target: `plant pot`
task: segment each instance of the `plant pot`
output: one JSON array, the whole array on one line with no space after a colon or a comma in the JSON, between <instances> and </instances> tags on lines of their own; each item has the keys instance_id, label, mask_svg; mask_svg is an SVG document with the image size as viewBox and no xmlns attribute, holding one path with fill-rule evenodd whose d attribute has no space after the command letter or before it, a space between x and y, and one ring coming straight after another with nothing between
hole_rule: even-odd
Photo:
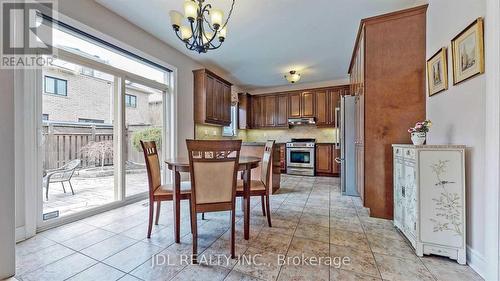
<instances>
[{"instance_id":1,"label":"plant pot","mask_svg":"<svg viewBox=\"0 0 500 281\"><path fill-rule=\"evenodd\" d=\"M424 132L413 132L415 133L411 133L411 139L414 145L423 145L426 141L426 133Z\"/></svg>"}]
</instances>

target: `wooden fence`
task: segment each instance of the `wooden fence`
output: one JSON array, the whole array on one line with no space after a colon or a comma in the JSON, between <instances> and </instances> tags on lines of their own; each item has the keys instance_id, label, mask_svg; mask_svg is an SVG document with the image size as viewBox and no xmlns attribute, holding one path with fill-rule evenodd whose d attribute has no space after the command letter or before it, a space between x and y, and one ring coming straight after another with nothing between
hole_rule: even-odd
<instances>
[{"instance_id":1,"label":"wooden fence","mask_svg":"<svg viewBox=\"0 0 500 281\"><path fill-rule=\"evenodd\" d=\"M81 168L100 166L100 161L95 163L94 159L90 159L82 152L82 148L91 141L97 141L113 140L113 126L104 124L91 124L67 122L68 123L44 122L42 132L43 148L43 169L52 169L60 167L72 160L77 159L82 159ZM132 137L135 132L151 126L149 125L138 125L134 126L128 126L125 135L126 142L125 149L125 159L137 163L144 163L143 154L132 145ZM113 156L105 156L104 165L113 165Z\"/></svg>"}]
</instances>

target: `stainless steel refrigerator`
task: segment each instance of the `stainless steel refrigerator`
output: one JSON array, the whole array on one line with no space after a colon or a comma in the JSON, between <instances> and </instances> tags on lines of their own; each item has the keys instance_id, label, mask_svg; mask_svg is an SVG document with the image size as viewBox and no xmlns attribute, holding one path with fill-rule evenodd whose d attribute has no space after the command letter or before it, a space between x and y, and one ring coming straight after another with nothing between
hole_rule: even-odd
<instances>
[{"instance_id":1,"label":"stainless steel refrigerator","mask_svg":"<svg viewBox=\"0 0 500 281\"><path fill-rule=\"evenodd\" d=\"M340 112L339 116L340 130L340 148L341 152L340 157L335 160L341 164L341 190L343 195L355 196L359 196L355 183L355 166L356 168L355 159L355 96L342 96L340 103Z\"/></svg>"}]
</instances>

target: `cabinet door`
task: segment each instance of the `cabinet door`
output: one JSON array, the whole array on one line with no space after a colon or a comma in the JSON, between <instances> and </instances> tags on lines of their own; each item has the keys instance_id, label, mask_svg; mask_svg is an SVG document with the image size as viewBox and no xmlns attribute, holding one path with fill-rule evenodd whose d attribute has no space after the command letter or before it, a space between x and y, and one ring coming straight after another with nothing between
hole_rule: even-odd
<instances>
[{"instance_id":1,"label":"cabinet door","mask_svg":"<svg viewBox=\"0 0 500 281\"><path fill-rule=\"evenodd\" d=\"M263 103L262 104L264 120L264 122L263 126L268 127L273 127L275 126L275 122L276 102L276 96L266 96L262 98Z\"/></svg>"},{"instance_id":2,"label":"cabinet door","mask_svg":"<svg viewBox=\"0 0 500 281\"><path fill-rule=\"evenodd\" d=\"M315 117L315 96L314 92L303 92L301 98L302 96L301 103L301 116L304 117Z\"/></svg>"},{"instance_id":3,"label":"cabinet door","mask_svg":"<svg viewBox=\"0 0 500 281\"><path fill-rule=\"evenodd\" d=\"M327 95L328 99L328 106L329 110L327 112L327 124L332 126L333 127L337 126L335 118L335 114L336 114L335 110L338 105L340 99L340 95L342 91L342 89L333 89L328 91ZM315 104L319 104L318 102Z\"/></svg>"},{"instance_id":4,"label":"cabinet door","mask_svg":"<svg viewBox=\"0 0 500 281\"><path fill-rule=\"evenodd\" d=\"M250 104L250 98L248 94L243 93L238 95L238 129L248 129L252 126L249 125L250 120L251 120L249 112L250 107L249 102Z\"/></svg>"},{"instance_id":5,"label":"cabinet door","mask_svg":"<svg viewBox=\"0 0 500 281\"><path fill-rule=\"evenodd\" d=\"M215 80L212 76L208 75L207 74L205 79L206 87L205 86L206 93L206 119L209 120L216 120L216 116L217 112L216 107L216 103L217 103L215 95Z\"/></svg>"},{"instance_id":6,"label":"cabinet door","mask_svg":"<svg viewBox=\"0 0 500 281\"><path fill-rule=\"evenodd\" d=\"M328 94L326 90L316 91L316 125L319 126L326 126L330 124L330 117L329 119L330 111L330 106L328 100Z\"/></svg>"},{"instance_id":7,"label":"cabinet door","mask_svg":"<svg viewBox=\"0 0 500 281\"><path fill-rule=\"evenodd\" d=\"M329 174L333 173L333 169L332 165L333 159L332 160L333 154L332 145L330 144L317 144L316 149L316 172L318 173Z\"/></svg>"},{"instance_id":8,"label":"cabinet door","mask_svg":"<svg viewBox=\"0 0 500 281\"><path fill-rule=\"evenodd\" d=\"M405 161L404 164L404 184L403 196L405 200L405 206L403 231L408 237L410 241L415 240L416 234L416 179L415 162Z\"/></svg>"},{"instance_id":9,"label":"cabinet door","mask_svg":"<svg viewBox=\"0 0 500 281\"><path fill-rule=\"evenodd\" d=\"M227 123L231 123L231 88L230 86L223 83L221 83L221 87L222 103L218 106L222 107L220 109L220 118L223 122Z\"/></svg>"},{"instance_id":10,"label":"cabinet door","mask_svg":"<svg viewBox=\"0 0 500 281\"><path fill-rule=\"evenodd\" d=\"M223 120L223 106L224 101L223 92L223 85L220 81L216 80L215 79L214 85L215 83L214 92L214 103L213 101L214 120L221 121Z\"/></svg>"},{"instance_id":11,"label":"cabinet door","mask_svg":"<svg viewBox=\"0 0 500 281\"><path fill-rule=\"evenodd\" d=\"M252 99L252 112L251 116L252 120L252 127L255 128L260 128L262 124L261 123L261 98L257 96L253 96Z\"/></svg>"},{"instance_id":12,"label":"cabinet door","mask_svg":"<svg viewBox=\"0 0 500 281\"><path fill-rule=\"evenodd\" d=\"M277 103L276 108L276 115L275 119L276 123L276 126L281 127L288 127L288 96L286 95L279 95L275 98L277 98L276 103Z\"/></svg>"},{"instance_id":13,"label":"cabinet door","mask_svg":"<svg viewBox=\"0 0 500 281\"><path fill-rule=\"evenodd\" d=\"M289 95L289 117L296 118L301 117L301 94L299 93L293 93Z\"/></svg>"},{"instance_id":14,"label":"cabinet door","mask_svg":"<svg viewBox=\"0 0 500 281\"><path fill-rule=\"evenodd\" d=\"M404 210L405 206L405 201L402 193L405 187L404 178L403 160L400 158L395 158L394 161L394 183L393 181L394 187L393 193L394 199L394 225L400 229L403 229Z\"/></svg>"}]
</instances>

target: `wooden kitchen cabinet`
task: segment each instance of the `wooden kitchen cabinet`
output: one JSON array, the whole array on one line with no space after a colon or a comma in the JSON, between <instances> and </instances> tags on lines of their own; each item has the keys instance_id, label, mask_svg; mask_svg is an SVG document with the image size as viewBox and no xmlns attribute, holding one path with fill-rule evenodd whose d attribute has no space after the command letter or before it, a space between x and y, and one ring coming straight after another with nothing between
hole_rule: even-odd
<instances>
[{"instance_id":1,"label":"wooden kitchen cabinet","mask_svg":"<svg viewBox=\"0 0 500 281\"><path fill-rule=\"evenodd\" d=\"M283 144L277 144L279 145L280 155L280 167L281 173L286 173L286 144L282 143Z\"/></svg>"},{"instance_id":2,"label":"wooden kitchen cabinet","mask_svg":"<svg viewBox=\"0 0 500 281\"><path fill-rule=\"evenodd\" d=\"M332 175L333 173L333 145L331 144L323 144L320 143L316 144L316 167L315 167L317 176L318 175Z\"/></svg>"},{"instance_id":3,"label":"wooden kitchen cabinet","mask_svg":"<svg viewBox=\"0 0 500 281\"><path fill-rule=\"evenodd\" d=\"M263 123L263 118L261 102L262 98L259 96L252 96L251 101L251 126L253 129L257 129L262 127Z\"/></svg>"},{"instance_id":4,"label":"wooden kitchen cabinet","mask_svg":"<svg viewBox=\"0 0 500 281\"><path fill-rule=\"evenodd\" d=\"M238 129L250 129L251 127L251 104L250 106L251 100L251 96L247 93L239 93L238 96Z\"/></svg>"},{"instance_id":5,"label":"wooden kitchen cabinet","mask_svg":"<svg viewBox=\"0 0 500 281\"><path fill-rule=\"evenodd\" d=\"M348 93L348 87L344 86L335 87L326 89L322 89L315 92L316 96L316 125L319 127L337 127L335 116L335 109L338 105L341 96Z\"/></svg>"},{"instance_id":6,"label":"wooden kitchen cabinet","mask_svg":"<svg viewBox=\"0 0 500 281\"><path fill-rule=\"evenodd\" d=\"M289 127L288 120L288 98L289 98L287 94L281 94L276 96L276 109L275 126L278 127Z\"/></svg>"},{"instance_id":7,"label":"wooden kitchen cabinet","mask_svg":"<svg viewBox=\"0 0 500 281\"><path fill-rule=\"evenodd\" d=\"M220 125L225 127L231 123L231 88L232 84L206 69L193 70L194 78L194 117L195 123Z\"/></svg>"},{"instance_id":8,"label":"wooden kitchen cabinet","mask_svg":"<svg viewBox=\"0 0 500 281\"><path fill-rule=\"evenodd\" d=\"M289 112L288 116L292 118L300 118L301 116L301 93L297 92L298 93L290 93L289 96Z\"/></svg>"},{"instance_id":9,"label":"wooden kitchen cabinet","mask_svg":"<svg viewBox=\"0 0 500 281\"><path fill-rule=\"evenodd\" d=\"M406 129L417 121L425 119L426 105L425 73L426 45L426 16L427 4L408 9L361 20L352 58L349 67L352 94L356 96L355 115L356 134L355 138L356 162L356 184L364 206L370 209L370 216L388 219L393 219L393 164L391 144L410 142Z\"/></svg>"},{"instance_id":10,"label":"wooden kitchen cabinet","mask_svg":"<svg viewBox=\"0 0 500 281\"><path fill-rule=\"evenodd\" d=\"M276 109L277 105L276 100L276 96L272 95L268 95L270 96L265 96L261 98L262 100L262 106L263 112L262 110L263 120L263 126L266 127L274 127L276 124Z\"/></svg>"},{"instance_id":11,"label":"wooden kitchen cabinet","mask_svg":"<svg viewBox=\"0 0 500 281\"><path fill-rule=\"evenodd\" d=\"M341 154L340 148L335 148L335 145L333 148L333 171L332 171L334 175L340 175L341 169L341 165L335 161L336 158L340 158Z\"/></svg>"},{"instance_id":12,"label":"wooden kitchen cabinet","mask_svg":"<svg viewBox=\"0 0 500 281\"><path fill-rule=\"evenodd\" d=\"M304 92L302 93L301 94L301 117L315 117L315 109L316 101L315 103L316 96L314 92Z\"/></svg>"}]
</instances>

